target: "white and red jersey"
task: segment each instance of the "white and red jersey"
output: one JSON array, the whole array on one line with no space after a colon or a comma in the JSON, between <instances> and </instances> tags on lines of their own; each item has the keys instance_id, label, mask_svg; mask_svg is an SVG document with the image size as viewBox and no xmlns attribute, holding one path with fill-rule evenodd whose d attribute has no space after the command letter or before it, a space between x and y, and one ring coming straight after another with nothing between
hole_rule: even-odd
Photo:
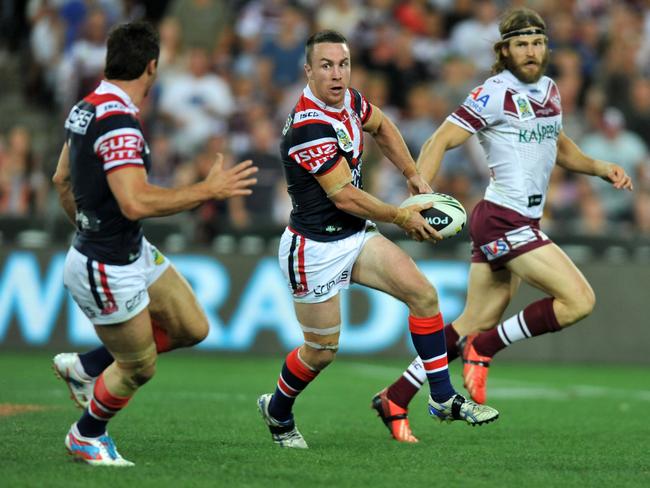
<instances>
[{"instance_id":1,"label":"white and red jersey","mask_svg":"<svg viewBox=\"0 0 650 488\"><path fill-rule=\"evenodd\" d=\"M126 93L114 84L102 80L98 88L74 106L65 122L65 136L68 147L72 188L77 210L76 218L77 230L73 244L75 248L88 257L102 263L118 265L127 264L136 260L140 254L143 233L140 223L129 220L122 213L119 206L108 185L106 174L128 167L140 167L148 172L151 164L149 149L145 141L137 115L138 110Z\"/></svg>"},{"instance_id":2,"label":"white and red jersey","mask_svg":"<svg viewBox=\"0 0 650 488\"><path fill-rule=\"evenodd\" d=\"M528 218L541 218L551 172L556 160L558 139L562 126L562 111L559 91L553 80L544 75L537 83L525 84L506 70L486 80L484 84L474 89L456 111L446 119L476 135L486 154L490 172L490 181L484 196L486 200L514 210Z\"/></svg>"},{"instance_id":3,"label":"white and red jersey","mask_svg":"<svg viewBox=\"0 0 650 488\"><path fill-rule=\"evenodd\" d=\"M290 228L316 241L330 241L342 239L364 228L365 220L339 210L327 196L315 177L331 171L342 156L349 166L353 177L352 185L362 189L363 125L371 115L372 107L357 90L350 88L345 95L343 106L338 108L328 106L314 95L307 85L283 128L280 150L286 179L293 206L290 218Z\"/></svg>"}]
</instances>

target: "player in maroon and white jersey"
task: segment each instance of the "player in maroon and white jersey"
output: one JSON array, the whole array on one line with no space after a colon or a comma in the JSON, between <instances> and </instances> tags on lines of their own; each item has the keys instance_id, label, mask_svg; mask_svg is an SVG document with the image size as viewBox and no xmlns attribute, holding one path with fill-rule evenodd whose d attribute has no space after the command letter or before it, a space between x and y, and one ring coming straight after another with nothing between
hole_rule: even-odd
<instances>
[{"instance_id":1,"label":"player in maroon and white jersey","mask_svg":"<svg viewBox=\"0 0 650 488\"><path fill-rule=\"evenodd\" d=\"M275 443L283 447L306 448L307 444L296 427L292 411L295 399L334 358L338 348L341 320L339 291L353 282L384 291L407 305L410 313L408 321L414 346L425 362L430 384L429 411L433 417L448 420L463 420L471 424L481 424L497 419L498 413L494 409L471 402L456 393L449 380L442 321L436 291L405 252L380 234L371 220L395 223L417 240L440 240L439 234L419 215L424 204L401 209L382 202L362 190L363 131L370 133L384 153L405 176L410 190L415 193L430 192L430 187L421 178L397 128L377 107L372 105L357 91L350 87L350 54L346 39L335 31L321 31L307 40L305 72L309 81L284 127L281 150L285 173L293 206L290 222L281 239L279 250L279 262L293 296L296 314L304 336L304 344L289 353L283 366L274 394L264 394L258 400L258 407ZM383 417L388 424L399 423L400 412L391 411ZM417 441L408 430L401 429L400 434L411 442Z\"/></svg>"},{"instance_id":2,"label":"player in maroon and white jersey","mask_svg":"<svg viewBox=\"0 0 650 488\"><path fill-rule=\"evenodd\" d=\"M182 188L168 189L149 184L146 176L151 166L150 153L138 120L138 108L156 79L159 50L159 35L149 24L138 22L119 26L109 34L104 79L96 90L73 107L65 123L66 138L53 179L66 214L78 228L65 262L64 284L92 324L104 346L85 355L62 353L54 358L54 371L68 384L76 402L87 404L80 419L72 426L65 439L66 448L74 456L92 465L129 466L134 465L120 456L106 430L107 422L126 405L135 392L153 376L158 353L199 343L208 334L208 322L188 284L163 255L143 237L140 219L173 214L195 207L204 201L250 194L256 169L249 160L227 170L223 169L221 155L204 181Z\"/></svg>"},{"instance_id":3,"label":"player in maroon and white jersey","mask_svg":"<svg viewBox=\"0 0 650 488\"><path fill-rule=\"evenodd\" d=\"M560 97L555 82L544 75L549 55L545 23L537 13L528 8L510 10L500 23L501 40L495 44L496 63L493 68L494 75L470 93L465 101L426 142L418 159L418 167L425 179L430 182L438 172L444 152L463 143L475 132L486 154L490 171L490 182L483 199L472 212L469 225L472 242L472 256L466 306L460 317L444 328L449 359L462 355L464 383L472 398L479 403L485 402L487 371L493 356L500 350L517 341L560 330L573 324L590 314L595 304L594 292L585 278L566 254L540 230L539 225L551 171L555 163L569 170L599 177L621 190L632 190L631 180L620 165L587 157L562 130ZM424 381L421 358L416 358L400 378L387 389L386 397L405 409ZM546 293L548 297L533 303L515 315L498 323L522 280Z\"/></svg>"}]
</instances>

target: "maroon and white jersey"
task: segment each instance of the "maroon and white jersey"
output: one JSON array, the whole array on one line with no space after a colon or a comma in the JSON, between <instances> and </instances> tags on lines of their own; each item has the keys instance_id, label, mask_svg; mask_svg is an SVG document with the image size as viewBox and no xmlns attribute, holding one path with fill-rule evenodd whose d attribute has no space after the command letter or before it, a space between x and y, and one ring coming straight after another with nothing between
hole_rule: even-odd
<instances>
[{"instance_id":1,"label":"maroon and white jersey","mask_svg":"<svg viewBox=\"0 0 650 488\"><path fill-rule=\"evenodd\" d=\"M514 210L528 218L541 218L551 172L556 160L558 137L562 128L562 111L559 91L553 80L545 76L536 83L524 84L510 72L506 70L486 80L484 84L474 89L460 107L446 119L476 135L486 154L490 172L490 181L484 196L486 200Z\"/></svg>"},{"instance_id":2,"label":"maroon and white jersey","mask_svg":"<svg viewBox=\"0 0 650 488\"><path fill-rule=\"evenodd\" d=\"M102 263L120 265L134 262L140 256L143 232L140 223L128 219L123 215L107 181L106 174L128 167L143 167L148 173L151 163L149 149L144 139L139 121L136 117L138 110L126 93L114 84L102 81L96 90L74 106L65 122L65 138L68 146L72 189L77 209L76 219L77 231L72 245L85 256Z\"/></svg>"},{"instance_id":3,"label":"maroon and white jersey","mask_svg":"<svg viewBox=\"0 0 650 488\"><path fill-rule=\"evenodd\" d=\"M332 241L345 238L364 228L366 220L339 210L327 196L315 177L331 171L342 156L349 166L353 177L352 185L362 189L363 125L371 115L372 107L359 92L351 88L347 91L342 108L330 107L318 99L307 85L285 124L280 147L284 171L293 207L290 218L290 227L300 234L317 241Z\"/></svg>"}]
</instances>

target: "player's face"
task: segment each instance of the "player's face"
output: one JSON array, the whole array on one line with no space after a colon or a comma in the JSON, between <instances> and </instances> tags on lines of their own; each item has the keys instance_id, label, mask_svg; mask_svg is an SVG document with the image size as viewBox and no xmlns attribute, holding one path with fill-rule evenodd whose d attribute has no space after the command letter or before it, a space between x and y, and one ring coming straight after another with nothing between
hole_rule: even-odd
<instances>
[{"instance_id":1,"label":"player's face","mask_svg":"<svg viewBox=\"0 0 650 488\"><path fill-rule=\"evenodd\" d=\"M508 45L503 48L507 58L507 67L518 79L525 83L535 83L541 78L545 71L548 61L548 50L545 36L541 35L532 35L528 36L521 36L513 38Z\"/></svg>"},{"instance_id":2,"label":"player's face","mask_svg":"<svg viewBox=\"0 0 650 488\"><path fill-rule=\"evenodd\" d=\"M340 108L343 104L345 94L350 83L351 72L350 53L347 45L342 43L320 43L314 45L311 55L311 64L306 64L305 69L311 90L319 99L330 106Z\"/></svg>"}]
</instances>

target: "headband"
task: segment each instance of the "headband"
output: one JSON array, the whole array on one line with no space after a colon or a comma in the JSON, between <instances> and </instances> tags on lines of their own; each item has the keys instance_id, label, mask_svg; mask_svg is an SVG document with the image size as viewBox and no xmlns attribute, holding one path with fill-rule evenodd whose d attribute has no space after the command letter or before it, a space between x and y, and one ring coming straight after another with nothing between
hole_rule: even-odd
<instances>
[{"instance_id":1,"label":"headband","mask_svg":"<svg viewBox=\"0 0 650 488\"><path fill-rule=\"evenodd\" d=\"M513 37L529 35L535 35L540 34L546 36L545 28L537 27L526 27L516 30L512 31L502 34L501 39L505 40L509 39Z\"/></svg>"}]
</instances>

